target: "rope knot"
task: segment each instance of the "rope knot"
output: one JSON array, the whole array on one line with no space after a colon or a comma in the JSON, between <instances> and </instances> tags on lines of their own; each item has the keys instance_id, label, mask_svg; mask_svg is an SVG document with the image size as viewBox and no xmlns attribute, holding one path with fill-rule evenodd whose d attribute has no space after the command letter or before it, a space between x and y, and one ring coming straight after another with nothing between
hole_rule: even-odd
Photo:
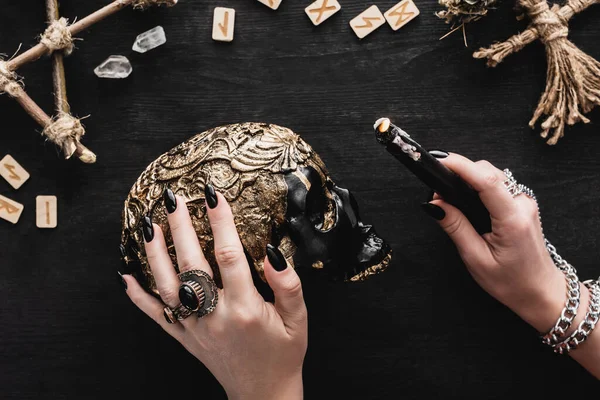
<instances>
[{"instance_id":1,"label":"rope knot","mask_svg":"<svg viewBox=\"0 0 600 400\"><path fill-rule=\"evenodd\" d=\"M79 119L78 119L67 113L60 113L56 119L43 130L42 134L62 149L67 159L71 157L76 150L77 146L85 132L85 130Z\"/></svg>"},{"instance_id":2,"label":"rope knot","mask_svg":"<svg viewBox=\"0 0 600 400\"><path fill-rule=\"evenodd\" d=\"M546 0L521 0L521 5L526 9L529 16L539 35L540 40L545 44L547 44L559 38L566 38L569 32L568 25L568 21L559 15L559 11L560 7L557 4L550 8Z\"/></svg>"},{"instance_id":3,"label":"rope knot","mask_svg":"<svg viewBox=\"0 0 600 400\"><path fill-rule=\"evenodd\" d=\"M40 43L52 51L60 50L64 49L66 55L70 55L74 48L73 39L69 27L68 20L65 18L61 18L52 22L41 36Z\"/></svg>"},{"instance_id":4,"label":"rope knot","mask_svg":"<svg viewBox=\"0 0 600 400\"><path fill-rule=\"evenodd\" d=\"M22 88L17 81L17 76L14 72L9 70L8 67L7 62L0 60L0 93L6 93L13 97L17 97L18 91Z\"/></svg>"}]
</instances>

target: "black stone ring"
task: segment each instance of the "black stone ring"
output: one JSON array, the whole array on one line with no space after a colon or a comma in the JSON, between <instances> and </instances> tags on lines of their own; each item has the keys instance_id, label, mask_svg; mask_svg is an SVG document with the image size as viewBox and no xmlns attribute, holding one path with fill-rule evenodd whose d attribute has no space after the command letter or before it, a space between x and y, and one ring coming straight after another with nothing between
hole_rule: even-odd
<instances>
[{"instance_id":1,"label":"black stone ring","mask_svg":"<svg viewBox=\"0 0 600 400\"><path fill-rule=\"evenodd\" d=\"M179 289L179 297L182 305L191 312L196 312L199 318L206 316L215 310L218 300L218 289L213 279L205 272L201 270L191 270L179 274L179 278L183 282Z\"/></svg>"},{"instance_id":2,"label":"black stone ring","mask_svg":"<svg viewBox=\"0 0 600 400\"><path fill-rule=\"evenodd\" d=\"M192 314L192 312L181 304L180 303L177 307L173 308L166 306L164 307L163 314L166 320L169 324L173 324L180 320L184 320Z\"/></svg>"}]
</instances>

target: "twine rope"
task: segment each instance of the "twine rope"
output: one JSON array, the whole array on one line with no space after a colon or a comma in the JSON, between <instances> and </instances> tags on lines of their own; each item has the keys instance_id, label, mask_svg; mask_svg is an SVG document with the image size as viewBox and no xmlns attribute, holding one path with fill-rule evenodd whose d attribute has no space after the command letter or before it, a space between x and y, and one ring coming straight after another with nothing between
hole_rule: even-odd
<instances>
[{"instance_id":1,"label":"twine rope","mask_svg":"<svg viewBox=\"0 0 600 400\"><path fill-rule=\"evenodd\" d=\"M60 18L60 19L53 21L48 27L42 35L39 42L52 51L60 50L64 50L65 54L69 55L73 52L74 46L74 40L69 29L68 19L64 18Z\"/></svg>"},{"instance_id":2,"label":"twine rope","mask_svg":"<svg viewBox=\"0 0 600 400\"><path fill-rule=\"evenodd\" d=\"M569 32L568 27L568 21L560 17L557 12L560 8L556 5L554 5L551 10L546 1L532 0L522 0L521 3L528 11L526 12L529 16L539 35L540 41L545 44L548 44L553 41L560 38L566 38Z\"/></svg>"},{"instance_id":3,"label":"twine rope","mask_svg":"<svg viewBox=\"0 0 600 400\"><path fill-rule=\"evenodd\" d=\"M565 6L570 8L571 9L573 14L577 14L581 12L587 8L590 4L590 1L582 0L569 0Z\"/></svg>"},{"instance_id":4,"label":"twine rope","mask_svg":"<svg viewBox=\"0 0 600 400\"><path fill-rule=\"evenodd\" d=\"M79 119L67 113L60 113L56 119L43 130L42 134L62 149L66 158L70 158L76 150L76 145L85 134L85 130Z\"/></svg>"},{"instance_id":5,"label":"twine rope","mask_svg":"<svg viewBox=\"0 0 600 400\"><path fill-rule=\"evenodd\" d=\"M12 71L8 70L7 62L0 60L0 94L6 93L12 97L17 97L19 91L21 87L17 80L17 75Z\"/></svg>"}]
</instances>

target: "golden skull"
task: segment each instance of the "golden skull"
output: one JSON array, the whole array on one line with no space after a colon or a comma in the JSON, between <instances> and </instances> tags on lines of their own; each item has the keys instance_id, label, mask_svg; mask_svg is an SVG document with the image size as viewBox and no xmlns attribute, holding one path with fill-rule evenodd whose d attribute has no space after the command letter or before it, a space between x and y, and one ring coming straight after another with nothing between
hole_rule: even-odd
<instances>
[{"instance_id":1,"label":"golden skull","mask_svg":"<svg viewBox=\"0 0 600 400\"><path fill-rule=\"evenodd\" d=\"M145 255L141 219L147 214L162 228L173 264L177 268L175 250L167 223L167 213L161 197L166 187L185 199L201 246L219 282L219 274L213 251L213 239L206 213L204 186L210 182L230 203L241 240L249 260L263 280L263 263L266 253L266 245L270 243L278 247L291 265L313 267L334 280L360 281L385 269L391 258L391 251L388 245L378 237L372 227L361 222L356 202L349 192L333 183L321 159L306 142L289 129L267 123L242 123L214 128L197 135L166 153L150 164L134 184L125 202L121 243L121 251L127 267L125 272L133 274L147 290L156 293L155 283Z\"/></svg>"}]
</instances>

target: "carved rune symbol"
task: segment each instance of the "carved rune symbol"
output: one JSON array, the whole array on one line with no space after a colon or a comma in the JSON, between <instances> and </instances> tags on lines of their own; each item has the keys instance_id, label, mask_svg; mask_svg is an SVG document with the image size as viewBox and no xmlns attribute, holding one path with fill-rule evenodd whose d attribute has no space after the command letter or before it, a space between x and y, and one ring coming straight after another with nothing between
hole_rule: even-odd
<instances>
[{"instance_id":1,"label":"carved rune symbol","mask_svg":"<svg viewBox=\"0 0 600 400\"><path fill-rule=\"evenodd\" d=\"M397 26L401 24L409 19L413 16L415 15L415 13L410 11L409 12L405 12L406 9L409 4L407 1L399 6L391 12L389 14L390 17L398 17L398 21L397 19L395 26Z\"/></svg>"},{"instance_id":2,"label":"carved rune symbol","mask_svg":"<svg viewBox=\"0 0 600 400\"><path fill-rule=\"evenodd\" d=\"M375 21L379 21L381 19L378 17L363 17L363 21L366 24L354 27L357 29L370 28L374 27L373 26L373 22L372 24L371 20Z\"/></svg>"},{"instance_id":3,"label":"carved rune symbol","mask_svg":"<svg viewBox=\"0 0 600 400\"><path fill-rule=\"evenodd\" d=\"M227 10L224 15L224 19L223 24L219 23L218 25L222 33L226 36L228 31L229 23L229 13Z\"/></svg>"},{"instance_id":4,"label":"carved rune symbol","mask_svg":"<svg viewBox=\"0 0 600 400\"><path fill-rule=\"evenodd\" d=\"M4 209L9 214L13 214L19 212L19 209L16 207L0 199L0 211Z\"/></svg>"},{"instance_id":5,"label":"carved rune symbol","mask_svg":"<svg viewBox=\"0 0 600 400\"><path fill-rule=\"evenodd\" d=\"M6 163L4 166L10 173L9 177L18 181L22 180L21 179L20 177L15 171L16 167L12 165Z\"/></svg>"},{"instance_id":6,"label":"carved rune symbol","mask_svg":"<svg viewBox=\"0 0 600 400\"><path fill-rule=\"evenodd\" d=\"M336 6L328 6L328 0L323 0L322 6L319 8L310 9L309 12L312 13L318 13L318 16L315 22L318 24L321 20L323 16L324 13L328 11L332 11L336 10Z\"/></svg>"},{"instance_id":7,"label":"carved rune symbol","mask_svg":"<svg viewBox=\"0 0 600 400\"><path fill-rule=\"evenodd\" d=\"M46 201L45 203L46 207L46 222L49 226L51 222L50 219L50 202Z\"/></svg>"},{"instance_id":8,"label":"carved rune symbol","mask_svg":"<svg viewBox=\"0 0 600 400\"><path fill-rule=\"evenodd\" d=\"M350 25L352 29L359 39L361 39L365 37L374 31L385 23L384 16L376 5L373 5L367 9L350 21Z\"/></svg>"}]
</instances>

